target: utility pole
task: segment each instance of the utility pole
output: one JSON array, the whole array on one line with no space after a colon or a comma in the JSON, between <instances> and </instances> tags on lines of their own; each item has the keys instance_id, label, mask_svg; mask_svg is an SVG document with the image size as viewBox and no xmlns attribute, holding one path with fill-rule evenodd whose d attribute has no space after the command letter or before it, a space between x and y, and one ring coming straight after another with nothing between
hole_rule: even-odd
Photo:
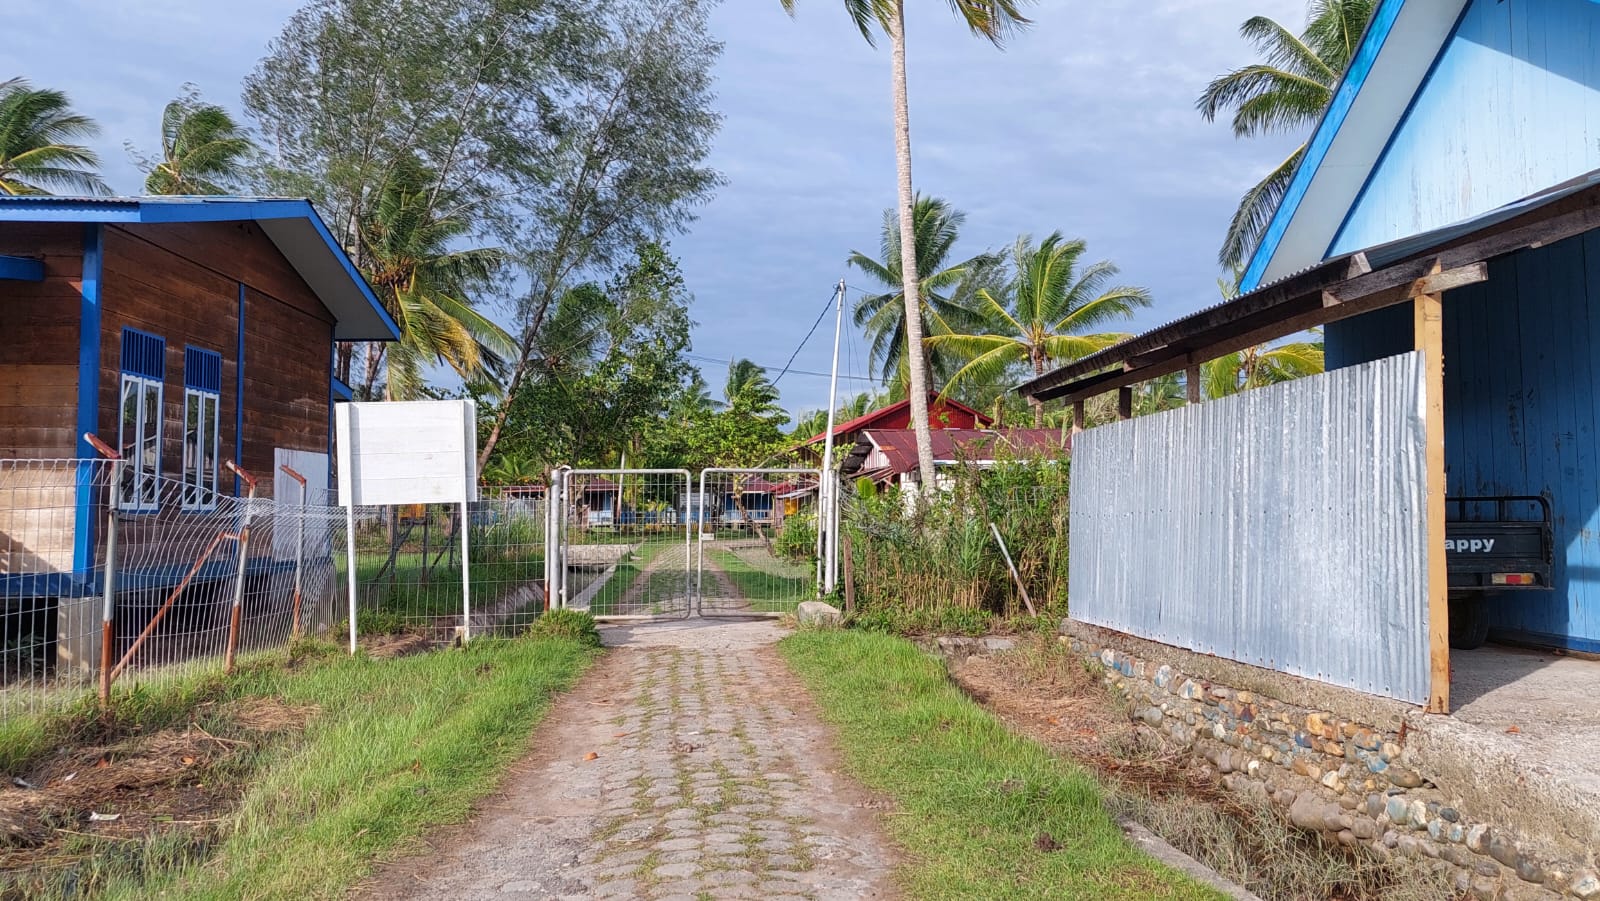
<instances>
[{"instance_id":1,"label":"utility pole","mask_svg":"<svg viewBox=\"0 0 1600 901\"><path fill-rule=\"evenodd\" d=\"M826 429L822 464L820 468L818 524L822 547L822 594L830 594L835 590L838 570L838 484L833 472L834 432L836 421L839 356L842 331L843 304L846 288L845 281L841 278L836 287L836 324L834 337Z\"/></svg>"}]
</instances>

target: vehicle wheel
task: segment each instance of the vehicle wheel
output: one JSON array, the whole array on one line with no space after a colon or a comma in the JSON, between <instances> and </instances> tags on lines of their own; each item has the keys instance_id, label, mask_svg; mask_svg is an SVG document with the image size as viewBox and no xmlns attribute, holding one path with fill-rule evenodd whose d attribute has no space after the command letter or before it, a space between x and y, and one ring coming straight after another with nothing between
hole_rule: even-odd
<instances>
[{"instance_id":1,"label":"vehicle wheel","mask_svg":"<svg viewBox=\"0 0 1600 901\"><path fill-rule=\"evenodd\" d=\"M1486 598L1480 595L1474 595L1451 600L1449 608L1449 644L1454 649L1469 650L1481 647L1486 641L1489 629L1488 606Z\"/></svg>"}]
</instances>

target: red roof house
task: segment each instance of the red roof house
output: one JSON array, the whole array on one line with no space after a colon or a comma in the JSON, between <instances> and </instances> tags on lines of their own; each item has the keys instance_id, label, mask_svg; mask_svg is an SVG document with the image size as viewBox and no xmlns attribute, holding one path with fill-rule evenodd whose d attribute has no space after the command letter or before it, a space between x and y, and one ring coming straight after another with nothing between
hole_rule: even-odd
<instances>
[{"instance_id":1,"label":"red roof house","mask_svg":"<svg viewBox=\"0 0 1600 901\"><path fill-rule=\"evenodd\" d=\"M856 442L862 432L870 429L885 430L911 430L911 404L907 399L867 413L849 421L836 424L834 428L835 447L847 447ZM984 429L993 425L993 420L977 410L950 398L941 398L937 392L928 392L929 427L934 430L959 429ZM802 454L817 457L828 433L824 431L802 443L799 448Z\"/></svg>"},{"instance_id":2,"label":"red roof house","mask_svg":"<svg viewBox=\"0 0 1600 901\"><path fill-rule=\"evenodd\" d=\"M1038 454L1062 456L1070 452L1071 439L1057 429L1013 429L995 430L947 428L932 432L932 448L936 467L964 465L991 466L999 459L1020 454ZM869 478L881 484L897 483L904 477L914 475L919 467L914 431L908 430L890 430L864 429L841 466L841 472L847 478Z\"/></svg>"}]
</instances>

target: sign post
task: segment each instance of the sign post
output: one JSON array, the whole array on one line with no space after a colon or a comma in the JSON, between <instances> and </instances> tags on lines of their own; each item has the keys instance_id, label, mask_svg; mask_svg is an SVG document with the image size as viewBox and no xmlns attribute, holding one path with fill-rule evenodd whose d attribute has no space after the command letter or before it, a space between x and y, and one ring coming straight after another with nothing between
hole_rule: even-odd
<instances>
[{"instance_id":1,"label":"sign post","mask_svg":"<svg viewBox=\"0 0 1600 901\"><path fill-rule=\"evenodd\" d=\"M460 513L463 609L462 640L470 639L470 503L477 500L477 453L475 404L472 400L344 403L336 407L336 428L339 502L346 510L351 654L355 653L357 640L356 507L414 504L459 504Z\"/></svg>"}]
</instances>

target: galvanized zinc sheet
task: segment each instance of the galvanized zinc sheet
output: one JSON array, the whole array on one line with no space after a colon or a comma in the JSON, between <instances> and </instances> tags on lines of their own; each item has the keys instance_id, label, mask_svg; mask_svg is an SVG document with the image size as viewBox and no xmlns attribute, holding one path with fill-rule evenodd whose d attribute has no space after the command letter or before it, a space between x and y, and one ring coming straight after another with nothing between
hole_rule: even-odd
<instances>
[{"instance_id":1,"label":"galvanized zinc sheet","mask_svg":"<svg viewBox=\"0 0 1600 901\"><path fill-rule=\"evenodd\" d=\"M1075 437L1071 493L1070 610L1074 619L1185 648L1415 703L1427 701L1429 672L1424 486L1423 378L1420 354L1407 354L1094 429Z\"/></svg>"}]
</instances>

